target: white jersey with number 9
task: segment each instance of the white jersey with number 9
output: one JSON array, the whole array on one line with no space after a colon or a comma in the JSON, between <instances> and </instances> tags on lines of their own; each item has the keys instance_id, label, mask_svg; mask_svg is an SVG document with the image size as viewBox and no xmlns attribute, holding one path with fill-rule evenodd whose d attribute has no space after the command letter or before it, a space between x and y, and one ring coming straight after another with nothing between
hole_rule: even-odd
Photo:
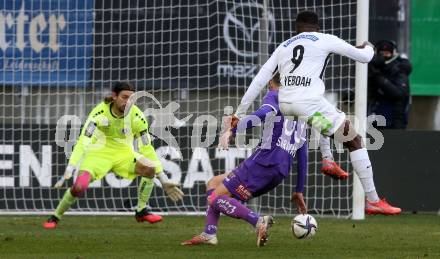
<instances>
[{"instance_id":1,"label":"white jersey with number 9","mask_svg":"<svg viewBox=\"0 0 440 259\"><path fill-rule=\"evenodd\" d=\"M316 32L303 32L281 43L263 66L255 77L242 99L241 103L236 112L238 116L244 114L263 88L271 78L274 71L277 69L280 74L281 85L279 96L279 102L293 102L299 99L305 98L306 99L310 98L315 99L319 96L323 95L325 88L322 78L329 56L333 53L343 55L360 62L365 63L370 61L374 55L374 51L372 47L367 45L365 48L357 48L334 35L327 34Z\"/></svg>"}]
</instances>

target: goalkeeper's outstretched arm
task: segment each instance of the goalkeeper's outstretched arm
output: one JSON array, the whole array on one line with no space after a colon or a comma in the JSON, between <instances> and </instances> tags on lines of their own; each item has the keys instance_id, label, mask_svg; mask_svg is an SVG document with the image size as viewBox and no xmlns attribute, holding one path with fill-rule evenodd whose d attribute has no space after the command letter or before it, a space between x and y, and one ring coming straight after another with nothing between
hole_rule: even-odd
<instances>
[{"instance_id":1,"label":"goalkeeper's outstretched arm","mask_svg":"<svg viewBox=\"0 0 440 259\"><path fill-rule=\"evenodd\" d=\"M164 190L171 200L176 201L183 199L183 192L179 188L179 184L170 182L167 176L163 171L163 167L157 155L153 146L148 142L144 142L145 139L150 139L150 137L145 135L149 132L143 132L140 137L140 142L139 152L142 156L144 158L154 165L155 169L155 174L157 178L161 183Z\"/></svg>"},{"instance_id":2,"label":"goalkeeper's outstretched arm","mask_svg":"<svg viewBox=\"0 0 440 259\"><path fill-rule=\"evenodd\" d=\"M154 166L155 174L157 178L161 183L164 190L170 199L176 202L183 199L183 192L179 188L179 184L171 182L163 171L163 167L156 153L154 148L151 143L151 138L148 131L148 124L142 112L136 106L132 107L139 110L137 118L133 121L133 125L134 129L138 136L138 146L137 144L138 151L138 155L146 161Z\"/></svg>"}]
</instances>

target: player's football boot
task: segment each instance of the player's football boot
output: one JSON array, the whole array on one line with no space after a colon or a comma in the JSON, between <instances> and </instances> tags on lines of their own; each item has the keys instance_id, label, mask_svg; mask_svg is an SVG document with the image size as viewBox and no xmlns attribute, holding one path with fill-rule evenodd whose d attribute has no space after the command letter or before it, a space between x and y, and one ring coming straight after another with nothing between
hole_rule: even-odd
<instances>
[{"instance_id":1,"label":"player's football boot","mask_svg":"<svg viewBox=\"0 0 440 259\"><path fill-rule=\"evenodd\" d=\"M152 224L162 221L162 216L155 214L151 213L147 208L145 208L139 212L137 210L135 214L135 220L136 218L137 222L142 222L146 221Z\"/></svg>"},{"instance_id":2,"label":"player's football boot","mask_svg":"<svg viewBox=\"0 0 440 259\"><path fill-rule=\"evenodd\" d=\"M401 209L400 208L391 206L384 198L376 202L372 202L366 201L366 205L365 212L369 215L381 214L384 215L396 215L401 213Z\"/></svg>"},{"instance_id":3,"label":"player's football boot","mask_svg":"<svg viewBox=\"0 0 440 259\"><path fill-rule=\"evenodd\" d=\"M43 227L46 229L52 229L56 228L59 220L56 216L52 215L48 220L43 223Z\"/></svg>"},{"instance_id":4,"label":"player's football boot","mask_svg":"<svg viewBox=\"0 0 440 259\"><path fill-rule=\"evenodd\" d=\"M201 234L194 236L192 239L188 240L182 242L181 245L189 246L198 245L205 245L203 244L210 245L217 245L218 243L217 237L214 235L209 235L205 233L201 233Z\"/></svg>"},{"instance_id":5,"label":"player's football boot","mask_svg":"<svg viewBox=\"0 0 440 259\"><path fill-rule=\"evenodd\" d=\"M259 218L259 219L256 226L257 242L257 246L259 247L263 246L267 243L268 239L268 230L274 223L273 217L271 216L263 216Z\"/></svg>"},{"instance_id":6,"label":"player's football boot","mask_svg":"<svg viewBox=\"0 0 440 259\"><path fill-rule=\"evenodd\" d=\"M348 178L349 174L342 169L341 169L339 165L333 161L328 159L323 159L322 162L321 172L325 175L326 175L338 180L344 180Z\"/></svg>"}]
</instances>

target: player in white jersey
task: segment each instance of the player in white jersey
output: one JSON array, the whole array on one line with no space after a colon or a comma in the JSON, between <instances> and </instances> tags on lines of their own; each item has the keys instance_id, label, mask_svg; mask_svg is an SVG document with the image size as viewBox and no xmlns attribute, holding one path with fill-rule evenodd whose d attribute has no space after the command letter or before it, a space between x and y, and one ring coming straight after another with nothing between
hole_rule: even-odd
<instances>
[{"instance_id":1,"label":"player in white jersey","mask_svg":"<svg viewBox=\"0 0 440 259\"><path fill-rule=\"evenodd\" d=\"M335 53L363 63L370 62L375 52L367 41L361 46L354 47L336 36L319 32L318 14L310 11L304 11L297 14L296 25L297 35L281 43L260 70L245 93L237 110L236 116L242 117L263 88L271 78L273 71L278 70L281 76L281 87L279 91L279 100L281 112L286 116L296 116L308 122L311 126L321 131L322 134L333 137L344 145L349 151L352 164L361 182L366 195L366 213L371 214L382 214L391 215L400 213L401 209L388 204L385 199L379 199L374 183L371 163L366 149L362 147L362 139L355 131L346 118L345 113L339 110L325 99L324 94L325 88L322 78L327 63L331 54Z\"/></svg>"}]
</instances>

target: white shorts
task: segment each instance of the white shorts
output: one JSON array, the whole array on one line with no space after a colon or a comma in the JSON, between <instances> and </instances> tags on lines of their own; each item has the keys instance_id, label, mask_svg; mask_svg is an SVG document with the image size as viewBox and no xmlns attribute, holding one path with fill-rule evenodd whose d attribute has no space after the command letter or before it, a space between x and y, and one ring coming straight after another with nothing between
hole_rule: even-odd
<instances>
[{"instance_id":1,"label":"white shorts","mask_svg":"<svg viewBox=\"0 0 440 259\"><path fill-rule=\"evenodd\" d=\"M344 123L346 115L329 102L322 96L316 96L318 97L306 98L298 98L297 100L293 100L293 102L285 102L284 100L279 102L281 112L285 116L293 116L298 117L302 120L306 120L308 124L317 129L323 134L329 136L333 135L338 128Z\"/></svg>"}]
</instances>

